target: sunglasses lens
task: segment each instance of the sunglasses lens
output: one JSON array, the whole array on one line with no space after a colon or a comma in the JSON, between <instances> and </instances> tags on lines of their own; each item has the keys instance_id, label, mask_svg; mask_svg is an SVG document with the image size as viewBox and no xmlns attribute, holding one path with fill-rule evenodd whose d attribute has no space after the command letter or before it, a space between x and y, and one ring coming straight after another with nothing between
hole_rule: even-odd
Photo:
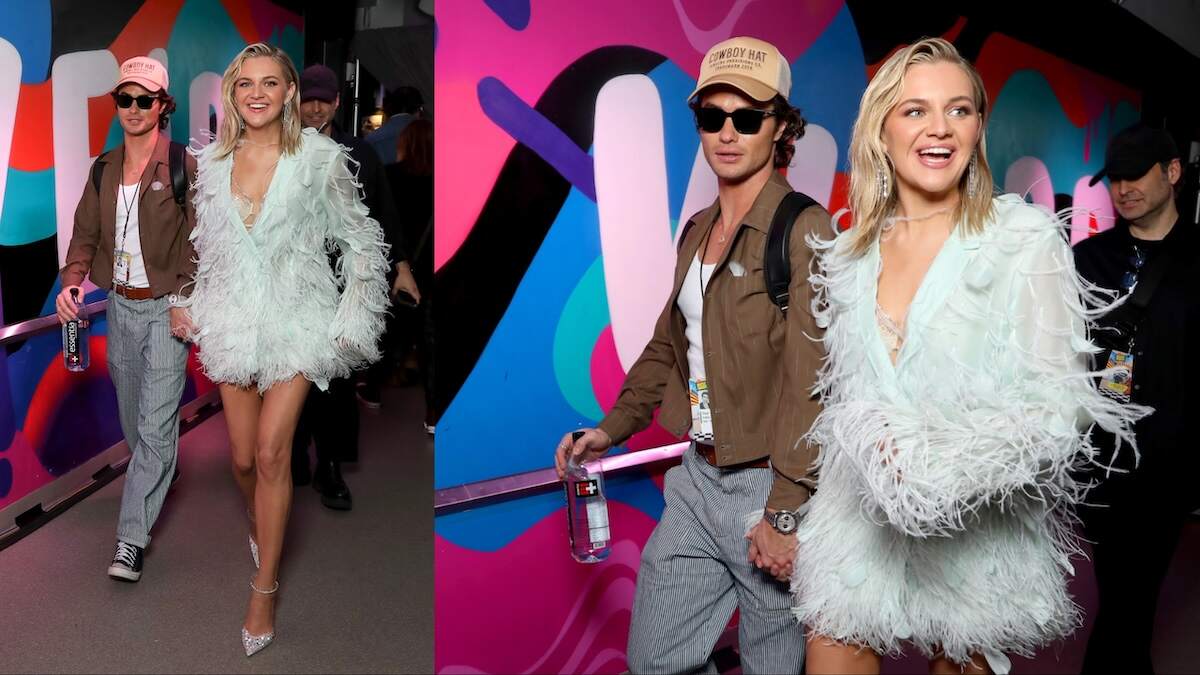
<instances>
[{"instance_id":1,"label":"sunglasses lens","mask_svg":"<svg viewBox=\"0 0 1200 675\"><path fill-rule=\"evenodd\" d=\"M715 133L720 131L724 124L726 116L725 112L717 108L699 108L696 113L697 126L703 131L709 133Z\"/></svg>"},{"instance_id":2,"label":"sunglasses lens","mask_svg":"<svg viewBox=\"0 0 1200 675\"><path fill-rule=\"evenodd\" d=\"M761 129L765 115L765 111L752 109L740 109L732 112L732 117L735 130L741 134L753 135L758 133Z\"/></svg>"},{"instance_id":3,"label":"sunglasses lens","mask_svg":"<svg viewBox=\"0 0 1200 675\"><path fill-rule=\"evenodd\" d=\"M120 93L115 96L116 106L123 109L130 107L133 103L133 97L128 94Z\"/></svg>"},{"instance_id":4,"label":"sunglasses lens","mask_svg":"<svg viewBox=\"0 0 1200 675\"><path fill-rule=\"evenodd\" d=\"M149 110L152 106L155 99L154 97L146 95L142 95L135 98L137 104L140 109L145 110Z\"/></svg>"},{"instance_id":5,"label":"sunglasses lens","mask_svg":"<svg viewBox=\"0 0 1200 675\"><path fill-rule=\"evenodd\" d=\"M1123 290L1128 291L1136 284L1138 277L1136 271L1127 271L1122 278L1122 286Z\"/></svg>"}]
</instances>

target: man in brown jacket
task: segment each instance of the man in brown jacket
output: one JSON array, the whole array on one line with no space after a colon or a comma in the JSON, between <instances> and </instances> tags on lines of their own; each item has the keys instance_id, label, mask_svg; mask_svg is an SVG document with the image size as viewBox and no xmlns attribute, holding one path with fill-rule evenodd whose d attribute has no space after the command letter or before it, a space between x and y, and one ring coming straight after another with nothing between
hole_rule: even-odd
<instances>
[{"instance_id":1,"label":"man in brown jacket","mask_svg":"<svg viewBox=\"0 0 1200 675\"><path fill-rule=\"evenodd\" d=\"M132 454L126 476L118 525L116 553L107 573L114 579L137 582L142 572L144 550L150 541L149 533L162 507L176 463L178 443L178 408L186 377L185 370L192 328L185 310L174 306L179 294L187 294L195 267L189 235L196 221L189 188L196 176L196 161L177 146L175 164L184 168L181 182L173 179L170 139L161 132L175 106L167 90L167 70L152 58L134 57L121 65L119 82L112 92L118 120L124 131L124 144L97 159L76 211L73 231L61 277L63 289L55 302L60 322L75 318L85 275L98 287L108 290L108 368L116 391L122 430Z\"/></svg>"},{"instance_id":2,"label":"man in brown jacket","mask_svg":"<svg viewBox=\"0 0 1200 675\"><path fill-rule=\"evenodd\" d=\"M628 647L631 672L690 672L703 668L736 606L740 610L739 647L744 672L800 673L805 637L791 615L787 584L797 545L794 533L816 481L811 469L816 452L800 441L819 409L809 393L821 358L808 278L812 253L804 238L813 231L828 237L830 217L819 205L807 208L796 220L787 246L791 269L790 307L786 313L771 302L763 275L765 242L776 210L791 189L777 170L790 164L794 140L803 134L804 121L786 99L791 83L788 63L772 44L739 36L713 46L702 63L698 85L691 98L704 154L718 178L718 200L695 216L681 243L672 292L646 348L629 372L617 402L596 429L589 429L573 444L568 433L557 448L556 464L561 474L570 452L580 461L593 458L651 424L653 410L660 405L659 424L676 435L688 433L694 442L681 463L666 473L663 516L643 551Z\"/></svg>"}]
</instances>

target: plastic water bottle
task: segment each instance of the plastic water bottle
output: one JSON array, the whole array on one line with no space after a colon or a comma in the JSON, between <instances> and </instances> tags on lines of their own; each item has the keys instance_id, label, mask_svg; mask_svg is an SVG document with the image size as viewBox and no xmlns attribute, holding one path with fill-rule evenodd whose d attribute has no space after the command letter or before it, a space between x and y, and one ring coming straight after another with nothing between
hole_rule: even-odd
<instances>
[{"instance_id":1,"label":"plastic water bottle","mask_svg":"<svg viewBox=\"0 0 1200 675\"><path fill-rule=\"evenodd\" d=\"M568 531L572 556L578 561L584 563L598 563L610 555L610 537L609 520L602 471L590 472L586 467L578 463L573 455L569 454L564 484L567 503ZM577 441L584 432L573 432L572 442Z\"/></svg>"},{"instance_id":2,"label":"plastic water bottle","mask_svg":"<svg viewBox=\"0 0 1200 675\"><path fill-rule=\"evenodd\" d=\"M69 321L63 325L63 352L64 364L69 371L80 372L87 369L90 361L89 346L89 330L90 322L87 315L87 311L80 300L77 288L71 288L71 298L77 306L77 319Z\"/></svg>"}]
</instances>

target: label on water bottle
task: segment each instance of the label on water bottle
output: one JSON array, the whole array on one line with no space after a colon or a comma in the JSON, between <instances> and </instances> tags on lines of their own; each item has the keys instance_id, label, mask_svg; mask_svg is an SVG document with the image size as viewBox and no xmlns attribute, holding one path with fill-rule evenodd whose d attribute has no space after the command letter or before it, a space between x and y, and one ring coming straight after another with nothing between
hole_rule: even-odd
<instances>
[{"instance_id":1,"label":"label on water bottle","mask_svg":"<svg viewBox=\"0 0 1200 675\"><path fill-rule=\"evenodd\" d=\"M69 356L77 356L79 352L78 337L78 330L79 326L77 321L68 321L66 325L67 338L66 351Z\"/></svg>"},{"instance_id":2,"label":"label on water bottle","mask_svg":"<svg viewBox=\"0 0 1200 675\"><path fill-rule=\"evenodd\" d=\"M595 546L606 544L610 538L606 501L602 499L594 499L587 503L587 511L590 543Z\"/></svg>"},{"instance_id":3,"label":"label on water bottle","mask_svg":"<svg viewBox=\"0 0 1200 675\"><path fill-rule=\"evenodd\" d=\"M575 488L576 496L582 498L593 497L599 494L599 490L598 481L594 479L575 482Z\"/></svg>"}]
</instances>

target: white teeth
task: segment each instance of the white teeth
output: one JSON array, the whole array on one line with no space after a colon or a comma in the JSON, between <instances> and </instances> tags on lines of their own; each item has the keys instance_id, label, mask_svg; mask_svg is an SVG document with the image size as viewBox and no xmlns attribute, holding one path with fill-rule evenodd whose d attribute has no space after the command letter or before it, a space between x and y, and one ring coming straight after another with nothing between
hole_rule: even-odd
<instances>
[{"instance_id":1,"label":"white teeth","mask_svg":"<svg viewBox=\"0 0 1200 675\"><path fill-rule=\"evenodd\" d=\"M949 157L953 152L947 148L929 148L919 151L919 154L924 155L933 155L943 157Z\"/></svg>"}]
</instances>

